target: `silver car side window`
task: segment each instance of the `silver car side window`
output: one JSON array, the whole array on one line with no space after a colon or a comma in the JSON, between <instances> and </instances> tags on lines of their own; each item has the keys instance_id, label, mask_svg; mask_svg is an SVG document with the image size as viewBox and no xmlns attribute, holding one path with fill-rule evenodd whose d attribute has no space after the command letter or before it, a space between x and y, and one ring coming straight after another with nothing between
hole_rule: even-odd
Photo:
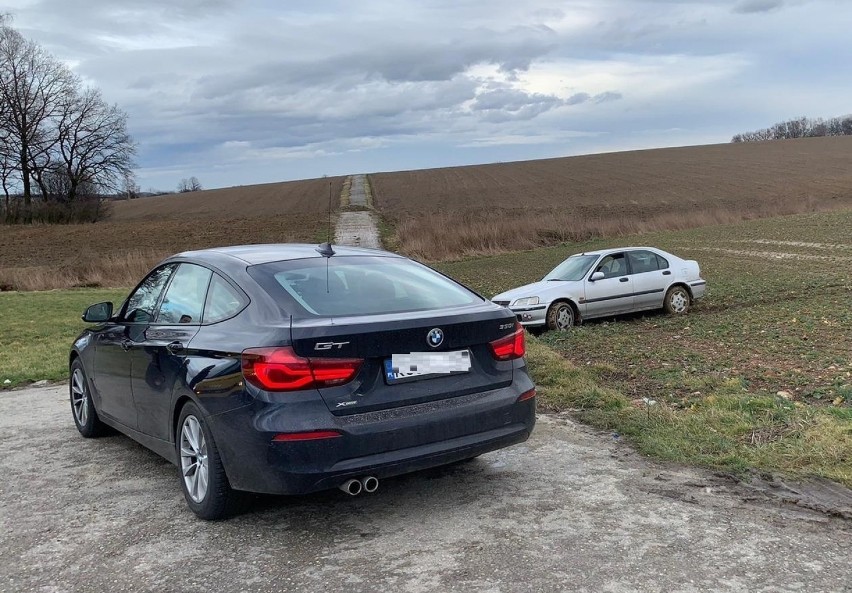
<instances>
[{"instance_id":1,"label":"silver car side window","mask_svg":"<svg viewBox=\"0 0 852 593\"><path fill-rule=\"evenodd\" d=\"M596 269L596 271L600 271L604 273L604 278L611 278L621 276L627 274L627 267L624 253L619 253L605 256Z\"/></svg>"}]
</instances>

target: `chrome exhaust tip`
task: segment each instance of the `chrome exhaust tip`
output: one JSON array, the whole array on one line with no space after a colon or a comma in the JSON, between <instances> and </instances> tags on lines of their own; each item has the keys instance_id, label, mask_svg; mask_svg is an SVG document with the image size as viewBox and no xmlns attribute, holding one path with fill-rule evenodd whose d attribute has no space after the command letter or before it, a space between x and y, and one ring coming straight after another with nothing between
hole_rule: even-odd
<instances>
[{"instance_id":1,"label":"chrome exhaust tip","mask_svg":"<svg viewBox=\"0 0 852 593\"><path fill-rule=\"evenodd\" d=\"M379 486L379 479L373 476L369 476L364 478L362 483L364 491L368 493L373 493L377 490Z\"/></svg>"},{"instance_id":2,"label":"chrome exhaust tip","mask_svg":"<svg viewBox=\"0 0 852 593\"><path fill-rule=\"evenodd\" d=\"M361 481L357 479L350 479L345 482L339 486L339 489L348 494L352 496L356 496L361 493L363 487Z\"/></svg>"}]
</instances>

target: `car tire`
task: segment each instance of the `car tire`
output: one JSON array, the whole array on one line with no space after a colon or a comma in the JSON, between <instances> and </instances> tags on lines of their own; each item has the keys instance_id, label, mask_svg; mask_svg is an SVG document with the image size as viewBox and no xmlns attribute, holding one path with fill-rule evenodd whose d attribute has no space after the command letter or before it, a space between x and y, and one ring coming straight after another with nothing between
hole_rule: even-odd
<instances>
[{"instance_id":1,"label":"car tire","mask_svg":"<svg viewBox=\"0 0 852 593\"><path fill-rule=\"evenodd\" d=\"M667 291L664 301L664 308L667 313L674 315L682 315L687 313L690 307L691 301L691 297L688 291L682 286L674 286Z\"/></svg>"},{"instance_id":2,"label":"car tire","mask_svg":"<svg viewBox=\"0 0 852 593\"><path fill-rule=\"evenodd\" d=\"M546 317L546 325L549 330L564 331L568 331L576 322L576 315L574 309L570 303L564 301L560 301L552 304L548 310Z\"/></svg>"},{"instance_id":3,"label":"car tire","mask_svg":"<svg viewBox=\"0 0 852 593\"><path fill-rule=\"evenodd\" d=\"M216 520L227 518L237 509L238 493L231 488L215 442L200 410L194 402L187 402L182 409L177 425L175 440L178 470L181 485L188 507L200 518L206 520Z\"/></svg>"},{"instance_id":4,"label":"car tire","mask_svg":"<svg viewBox=\"0 0 852 593\"><path fill-rule=\"evenodd\" d=\"M82 363L77 357L70 366L69 390L72 413L75 425L82 436L86 438L95 438L103 435L107 431L107 427L100 419L94 406L86 373Z\"/></svg>"}]
</instances>

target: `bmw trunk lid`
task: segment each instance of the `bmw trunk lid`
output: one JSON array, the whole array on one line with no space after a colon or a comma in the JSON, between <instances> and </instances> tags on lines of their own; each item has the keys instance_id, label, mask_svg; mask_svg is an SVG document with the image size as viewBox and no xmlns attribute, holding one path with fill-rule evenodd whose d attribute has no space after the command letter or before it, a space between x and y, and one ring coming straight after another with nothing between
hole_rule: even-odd
<instances>
[{"instance_id":1,"label":"bmw trunk lid","mask_svg":"<svg viewBox=\"0 0 852 593\"><path fill-rule=\"evenodd\" d=\"M343 385L318 389L330 412L339 415L367 412L427 402L505 387L512 383L514 361L496 359L491 344L517 332L514 316L508 311L487 302L459 308L451 312L417 312L317 319L305 318L292 320L293 349L298 356L313 359L359 359L363 361L354 379ZM392 364L395 354L397 363L432 361L447 361L449 366L441 372L417 373L417 369L405 368L402 373L394 371Z\"/></svg>"}]
</instances>

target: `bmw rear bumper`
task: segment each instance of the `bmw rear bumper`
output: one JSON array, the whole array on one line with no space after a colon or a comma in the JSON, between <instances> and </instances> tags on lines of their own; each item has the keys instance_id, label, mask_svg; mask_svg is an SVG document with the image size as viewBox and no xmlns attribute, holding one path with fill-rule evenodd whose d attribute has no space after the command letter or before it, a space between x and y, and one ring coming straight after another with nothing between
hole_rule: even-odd
<instances>
[{"instance_id":1,"label":"bmw rear bumper","mask_svg":"<svg viewBox=\"0 0 852 593\"><path fill-rule=\"evenodd\" d=\"M261 402L208 418L230 482L235 489L270 494L303 494L336 487L351 478L369 475L385 478L455 462L528 440L535 423L535 398L519 402L518 397L534 387L527 374L516 373L516 380L505 388L415 405L368 413L334 416L324 407L310 411L302 404L301 422L294 419L292 405ZM296 431L337 430L342 436L328 439L292 442L272 442L275 433Z\"/></svg>"}]
</instances>

